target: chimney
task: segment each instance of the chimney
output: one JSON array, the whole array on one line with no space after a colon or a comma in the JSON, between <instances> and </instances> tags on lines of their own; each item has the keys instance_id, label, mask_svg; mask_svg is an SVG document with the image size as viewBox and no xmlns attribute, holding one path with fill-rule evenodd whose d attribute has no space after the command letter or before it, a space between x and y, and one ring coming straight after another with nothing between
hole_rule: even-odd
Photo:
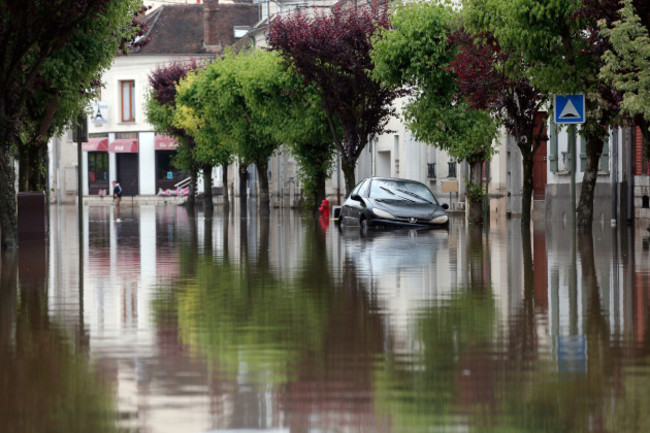
<instances>
[{"instance_id":1,"label":"chimney","mask_svg":"<svg viewBox=\"0 0 650 433\"><path fill-rule=\"evenodd\" d=\"M205 0L203 17L204 21L204 45L206 50L214 52L222 50L222 43L218 38L217 19L218 0Z\"/></svg>"}]
</instances>

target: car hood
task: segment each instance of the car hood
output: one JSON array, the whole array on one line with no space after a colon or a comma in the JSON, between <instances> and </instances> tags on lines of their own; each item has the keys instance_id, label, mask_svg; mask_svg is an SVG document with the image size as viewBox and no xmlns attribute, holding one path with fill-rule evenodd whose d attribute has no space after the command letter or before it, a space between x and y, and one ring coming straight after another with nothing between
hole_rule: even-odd
<instances>
[{"instance_id":1,"label":"car hood","mask_svg":"<svg viewBox=\"0 0 650 433\"><path fill-rule=\"evenodd\" d=\"M410 218L427 219L431 219L436 215L440 215L445 213L443 208L436 204L422 203L418 203L406 201L390 200L371 200L372 206L382 209L390 213L396 217Z\"/></svg>"}]
</instances>

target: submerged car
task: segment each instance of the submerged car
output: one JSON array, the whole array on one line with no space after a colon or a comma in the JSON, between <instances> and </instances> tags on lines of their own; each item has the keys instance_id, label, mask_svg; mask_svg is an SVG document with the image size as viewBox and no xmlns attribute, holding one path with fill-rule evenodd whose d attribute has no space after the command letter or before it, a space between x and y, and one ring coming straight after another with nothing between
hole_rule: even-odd
<instances>
[{"instance_id":1,"label":"submerged car","mask_svg":"<svg viewBox=\"0 0 650 433\"><path fill-rule=\"evenodd\" d=\"M371 177L363 180L357 185L342 206L340 214L340 219L343 224L359 224L363 230L372 227L389 227L393 226L410 227L447 227L450 220L446 211L448 204L440 204L428 187L419 182L405 179L378 177Z\"/></svg>"}]
</instances>

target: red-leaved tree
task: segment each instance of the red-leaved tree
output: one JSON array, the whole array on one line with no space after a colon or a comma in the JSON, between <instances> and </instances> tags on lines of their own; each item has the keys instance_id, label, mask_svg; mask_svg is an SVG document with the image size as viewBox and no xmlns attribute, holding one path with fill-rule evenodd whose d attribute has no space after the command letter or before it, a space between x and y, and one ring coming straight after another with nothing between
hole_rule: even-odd
<instances>
[{"instance_id":1,"label":"red-leaved tree","mask_svg":"<svg viewBox=\"0 0 650 433\"><path fill-rule=\"evenodd\" d=\"M457 48L455 58L451 63L459 84L460 91L467 100L471 108L487 111L498 116L508 133L513 136L522 155L523 169L522 213L521 224L527 228L530 223L532 193L533 195L533 158L539 147L547 139L543 128L536 129L536 124L545 124L545 118L538 115L542 106L547 100L546 96L521 75L517 79L516 59L501 50L496 40L489 34L474 35L462 30L454 33L451 38L453 43ZM505 64L510 61L513 74L505 74Z\"/></svg>"},{"instance_id":2,"label":"red-leaved tree","mask_svg":"<svg viewBox=\"0 0 650 433\"><path fill-rule=\"evenodd\" d=\"M389 26L389 18L386 5L373 5L354 9L335 7L328 12L315 15L299 13L279 17L272 23L269 33L269 43L272 48L281 51L288 67L294 67L307 85L313 86L321 97L334 142L340 155L347 195L355 186L355 169L357 160L370 138L385 133L390 114L396 114L391 102L403 92L388 89L371 78L369 73L374 67L370 55L373 35L381 29Z\"/></svg>"}]
</instances>

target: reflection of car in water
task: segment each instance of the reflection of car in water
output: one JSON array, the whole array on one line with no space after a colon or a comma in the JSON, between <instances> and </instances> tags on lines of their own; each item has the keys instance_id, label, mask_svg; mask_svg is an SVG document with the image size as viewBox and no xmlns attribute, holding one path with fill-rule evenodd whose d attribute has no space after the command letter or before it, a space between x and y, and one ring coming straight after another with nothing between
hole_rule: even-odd
<instances>
[{"instance_id":1,"label":"reflection of car in water","mask_svg":"<svg viewBox=\"0 0 650 433\"><path fill-rule=\"evenodd\" d=\"M381 273L391 273L401 269L405 269L431 265L435 260L439 252L449 248L449 231L408 229L388 230L376 230L364 232L355 227L347 226L341 226L341 231L346 257L357 265L359 272L372 274Z\"/></svg>"},{"instance_id":2,"label":"reflection of car in water","mask_svg":"<svg viewBox=\"0 0 650 433\"><path fill-rule=\"evenodd\" d=\"M359 224L363 230L372 227L447 227L449 220L446 210L448 205L439 203L431 191L423 184L419 182L405 179L372 177L364 179L354 189L341 208L341 223L346 224Z\"/></svg>"}]
</instances>

